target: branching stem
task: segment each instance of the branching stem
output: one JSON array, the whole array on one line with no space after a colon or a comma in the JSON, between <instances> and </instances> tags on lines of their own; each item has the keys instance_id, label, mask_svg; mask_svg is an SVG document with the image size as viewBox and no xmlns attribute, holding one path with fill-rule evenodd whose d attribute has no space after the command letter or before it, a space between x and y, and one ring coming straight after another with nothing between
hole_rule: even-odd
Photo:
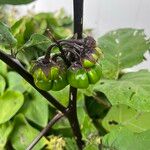
<instances>
[{"instance_id":1,"label":"branching stem","mask_svg":"<svg viewBox=\"0 0 150 150\"><path fill-rule=\"evenodd\" d=\"M54 124L64 116L64 114L63 114L59 112L59 113L54 116L50 121L48 124L39 134L33 141L26 150L32 150L34 147L43 136L51 129Z\"/></svg>"},{"instance_id":2,"label":"branching stem","mask_svg":"<svg viewBox=\"0 0 150 150\"><path fill-rule=\"evenodd\" d=\"M18 63L19 61L17 59L11 58L11 56L5 53L1 50L0 51L0 59L8 65L18 73L32 86L52 104L59 110L62 112L65 112L66 108L61 104L60 104L58 100L57 100L51 95L47 92L40 89L35 85L34 80L31 74L26 71L20 63Z\"/></svg>"}]
</instances>

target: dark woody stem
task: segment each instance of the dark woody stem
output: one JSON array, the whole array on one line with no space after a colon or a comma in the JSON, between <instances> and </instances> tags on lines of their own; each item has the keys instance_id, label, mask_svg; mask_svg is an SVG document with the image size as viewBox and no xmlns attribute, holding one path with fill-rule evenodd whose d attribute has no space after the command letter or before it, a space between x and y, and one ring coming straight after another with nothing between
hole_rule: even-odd
<instances>
[{"instance_id":1,"label":"dark woody stem","mask_svg":"<svg viewBox=\"0 0 150 150\"><path fill-rule=\"evenodd\" d=\"M81 39L61 39L63 40L58 40L59 43L64 42L74 43L78 45L83 45L84 43L85 42Z\"/></svg>"},{"instance_id":2,"label":"dark woody stem","mask_svg":"<svg viewBox=\"0 0 150 150\"><path fill-rule=\"evenodd\" d=\"M54 41L57 45L61 53L62 57L62 58L67 66L69 67L70 65L70 63L67 59L63 50L62 46L60 44L55 38L52 34L48 28L47 31L49 38L53 40L53 43Z\"/></svg>"},{"instance_id":3,"label":"dark woody stem","mask_svg":"<svg viewBox=\"0 0 150 150\"><path fill-rule=\"evenodd\" d=\"M71 86L70 85L69 99L68 112L68 116L69 122L71 126L73 133L75 137L76 142L79 150L83 150L84 144L84 142L82 140L82 136L80 128L79 123L77 116L77 88L75 88ZM83 0L75 0L73 1L74 3L74 34L77 34L77 39L81 39L82 38L83 24Z\"/></svg>"},{"instance_id":4,"label":"dark woody stem","mask_svg":"<svg viewBox=\"0 0 150 150\"><path fill-rule=\"evenodd\" d=\"M56 45L58 44L53 44L49 46L45 55L45 58L46 60L50 58L50 54L53 48L58 46Z\"/></svg>"},{"instance_id":5,"label":"dark woody stem","mask_svg":"<svg viewBox=\"0 0 150 150\"><path fill-rule=\"evenodd\" d=\"M60 45L63 46L70 46L72 48L77 49L75 50L79 51L84 47L79 45L78 44L69 42L70 41L63 41L65 42L60 42Z\"/></svg>"},{"instance_id":6,"label":"dark woody stem","mask_svg":"<svg viewBox=\"0 0 150 150\"><path fill-rule=\"evenodd\" d=\"M48 124L39 134L28 147L26 150L32 150L34 147L45 134L51 129L54 124L64 116L64 114L63 114L60 112L54 116L50 121Z\"/></svg>"}]
</instances>

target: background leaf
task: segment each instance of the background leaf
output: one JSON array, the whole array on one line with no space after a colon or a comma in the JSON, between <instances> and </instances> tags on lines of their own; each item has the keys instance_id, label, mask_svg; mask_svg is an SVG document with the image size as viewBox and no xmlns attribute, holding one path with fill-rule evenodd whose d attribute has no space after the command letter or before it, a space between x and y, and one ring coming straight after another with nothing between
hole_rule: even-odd
<instances>
[{"instance_id":1,"label":"background leaf","mask_svg":"<svg viewBox=\"0 0 150 150\"><path fill-rule=\"evenodd\" d=\"M116 105L118 106L113 106L109 111L106 116L103 120L102 123L105 128L107 131L111 131L117 128L125 127L129 129L134 132L142 132L147 130L150 129L150 119L149 121L150 116L150 112L139 112L134 109L131 108L125 105Z\"/></svg>"},{"instance_id":2,"label":"background leaf","mask_svg":"<svg viewBox=\"0 0 150 150\"><path fill-rule=\"evenodd\" d=\"M6 76L7 72L7 66L4 62L0 60L0 74L4 76Z\"/></svg>"},{"instance_id":3,"label":"background leaf","mask_svg":"<svg viewBox=\"0 0 150 150\"><path fill-rule=\"evenodd\" d=\"M120 129L114 130L113 131L105 136L104 137L102 141L103 146L103 150L148 150L150 146L150 130L145 131L140 133L134 133L129 130L128 130L124 128Z\"/></svg>"},{"instance_id":4,"label":"background leaf","mask_svg":"<svg viewBox=\"0 0 150 150\"><path fill-rule=\"evenodd\" d=\"M17 43L17 41L14 37L10 31L9 27L3 23L1 21L0 23L0 45L7 45L11 47L13 45Z\"/></svg>"},{"instance_id":5,"label":"background leaf","mask_svg":"<svg viewBox=\"0 0 150 150\"><path fill-rule=\"evenodd\" d=\"M22 18L14 23L11 28L12 33L17 40L18 41L17 46L18 47L23 45L25 41L24 37L24 33L26 29L26 23L28 19L25 17Z\"/></svg>"},{"instance_id":6,"label":"background leaf","mask_svg":"<svg viewBox=\"0 0 150 150\"><path fill-rule=\"evenodd\" d=\"M12 132L13 128L13 124L9 122L5 123L1 125L0 126L0 149L3 150L6 144L10 134Z\"/></svg>"},{"instance_id":7,"label":"background leaf","mask_svg":"<svg viewBox=\"0 0 150 150\"><path fill-rule=\"evenodd\" d=\"M7 91L1 96L0 97L0 107L1 105L0 114L0 124L4 123L12 118L17 112L23 104L24 100L24 98L22 94L22 93L15 91Z\"/></svg>"},{"instance_id":8,"label":"background leaf","mask_svg":"<svg viewBox=\"0 0 150 150\"><path fill-rule=\"evenodd\" d=\"M0 74L0 95L4 92L6 84L5 81L5 80Z\"/></svg>"},{"instance_id":9,"label":"background leaf","mask_svg":"<svg viewBox=\"0 0 150 150\"><path fill-rule=\"evenodd\" d=\"M22 92L22 93L26 91L26 86L25 85L27 84L25 80L17 73L13 71L11 71L7 73L7 79L8 85L8 89Z\"/></svg>"},{"instance_id":10,"label":"background leaf","mask_svg":"<svg viewBox=\"0 0 150 150\"><path fill-rule=\"evenodd\" d=\"M141 71L124 74L119 80L101 80L100 83L99 83L94 86L94 90L96 91L100 91L105 94L108 99L112 105L124 104L138 110L143 112L145 111L149 112L150 110L150 72L145 70L141 70Z\"/></svg>"},{"instance_id":11,"label":"background leaf","mask_svg":"<svg viewBox=\"0 0 150 150\"><path fill-rule=\"evenodd\" d=\"M25 48L35 46L44 51L48 49L47 48L51 45L51 40L47 37L43 35L35 33L36 34L31 35L30 39L25 43L23 47Z\"/></svg>"},{"instance_id":12,"label":"background leaf","mask_svg":"<svg viewBox=\"0 0 150 150\"><path fill-rule=\"evenodd\" d=\"M10 4L14 5L25 4L33 2L35 0L0 0L0 4Z\"/></svg>"},{"instance_id":13,"label":"background leaf","mask_svg":"<svg viewBox=\"0 0 150 150\"><path fill-rule=\"evenodd\" d=\"M27 122L22 114L18 114L20 115L16 116L15 121L15 127L11 135L11 141L12 145L15 150L25 150L37 135L38 135L39 131L34 128L27 123L29 122ZM38 143L33 150L39 150L46 144L47 140L43 137Z\"/></svg>"},{"instance_id":14,"label":"background leaf","mask_svg":"<svg viewBox=\"0 0 150 150\"><path fill-rule=\"evenodd\" d=\"M144 30L128 28L123 28L125 29L120 29L112 31L106 34L100 38L98 40L99 46L102 50L104 54L104 58L101 62L103 70L103 73L104 77L109 78L113 78L117 79L119 74L122 69L131 67L143 61L143 55L150 47L150 41L146 36L144 33Z\"/></svg>"},{"instance_id":15,"label":"background leaf","mask_svg":"<svg viewBox=\"0 0 150 150\"><path fill-rule=\"evenodd\" d=\"M50 116L48 108L48 104L46 100L37 92L34 89L32 92L28 93L25 94L25 102L22 108L21 109L21 113L23 113L24 114L26 118L40 126L45 127L47 125L48 119Z\"/></svg>"}]
</instances>

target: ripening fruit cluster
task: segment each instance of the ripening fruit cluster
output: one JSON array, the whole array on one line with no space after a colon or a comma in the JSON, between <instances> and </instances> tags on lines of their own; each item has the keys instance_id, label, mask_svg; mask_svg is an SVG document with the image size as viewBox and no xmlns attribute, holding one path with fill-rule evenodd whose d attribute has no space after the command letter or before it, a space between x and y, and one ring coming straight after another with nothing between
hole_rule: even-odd
<instances>
[{"instance_id":1,"label":"ripening fruit cluster","mask_svg":"<svg viewBox=\"0 0 150 150\"><path fill-rule=\"evenodd\" d=\"M101 52L99 48L95 46L97 45L96 44L95 40L91 39L91 37L88 37L84 39L84 41L80 41L81 44L83 42L83 45L80 44L80 52L78 48L78 50L75 54L77 53L78 57L76 57L70 54L71 49L73 51L75 51L74 47L65 46L64 50L66 47L65 54L64 52L66 59L70 61L70 65L68 66L66 65L64 60L60 57L55 57L57 58L53 59L50 57L46 61L46 57L43 57L37 60L31 70L34 78L35 85L39 88L46 91L52 90L54 91L58 91L64 88L69 84L73 87L83 89L88 88L89 85L97 83L100 79L102 74L101 66L98 64L98 60L101 56ZM66 52L69 47L70 49L70 51L67 52Z\"/></svg>"}]
</instances>

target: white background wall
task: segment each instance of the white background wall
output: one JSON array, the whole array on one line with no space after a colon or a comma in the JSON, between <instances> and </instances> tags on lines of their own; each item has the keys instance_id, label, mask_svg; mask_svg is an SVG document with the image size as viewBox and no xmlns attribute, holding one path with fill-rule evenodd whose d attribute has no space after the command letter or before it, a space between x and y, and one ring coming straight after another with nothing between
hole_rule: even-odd
<instances>
[{"instance_id":1,"label":"white background wall","mask_svg":"<svg viewBox=\"0 0 150 150\"><path fill-rule=\"evenodd\" d=\"M124 27L142 28L145 29L145 33L149 36L150 36L150 0L84 0L84 27L87 28L94 28L93 32L96 38L103 34L113 29ZM73 14L72 9L72 1L74 0L38 0L26 6L19 6L19 8L23 14L27 11L25 10L32 9L35 5L34 10L35 12L39 12L46 11L44 12L51 11L55 11L63 7L67 12L67 13L72 15ZM142 66L143 68L148 67L150 70L150 58L149 60L144 62L139 66ZM146 54L146 57L149 58L148 54Z\"/></svg>"}]
</instances>

